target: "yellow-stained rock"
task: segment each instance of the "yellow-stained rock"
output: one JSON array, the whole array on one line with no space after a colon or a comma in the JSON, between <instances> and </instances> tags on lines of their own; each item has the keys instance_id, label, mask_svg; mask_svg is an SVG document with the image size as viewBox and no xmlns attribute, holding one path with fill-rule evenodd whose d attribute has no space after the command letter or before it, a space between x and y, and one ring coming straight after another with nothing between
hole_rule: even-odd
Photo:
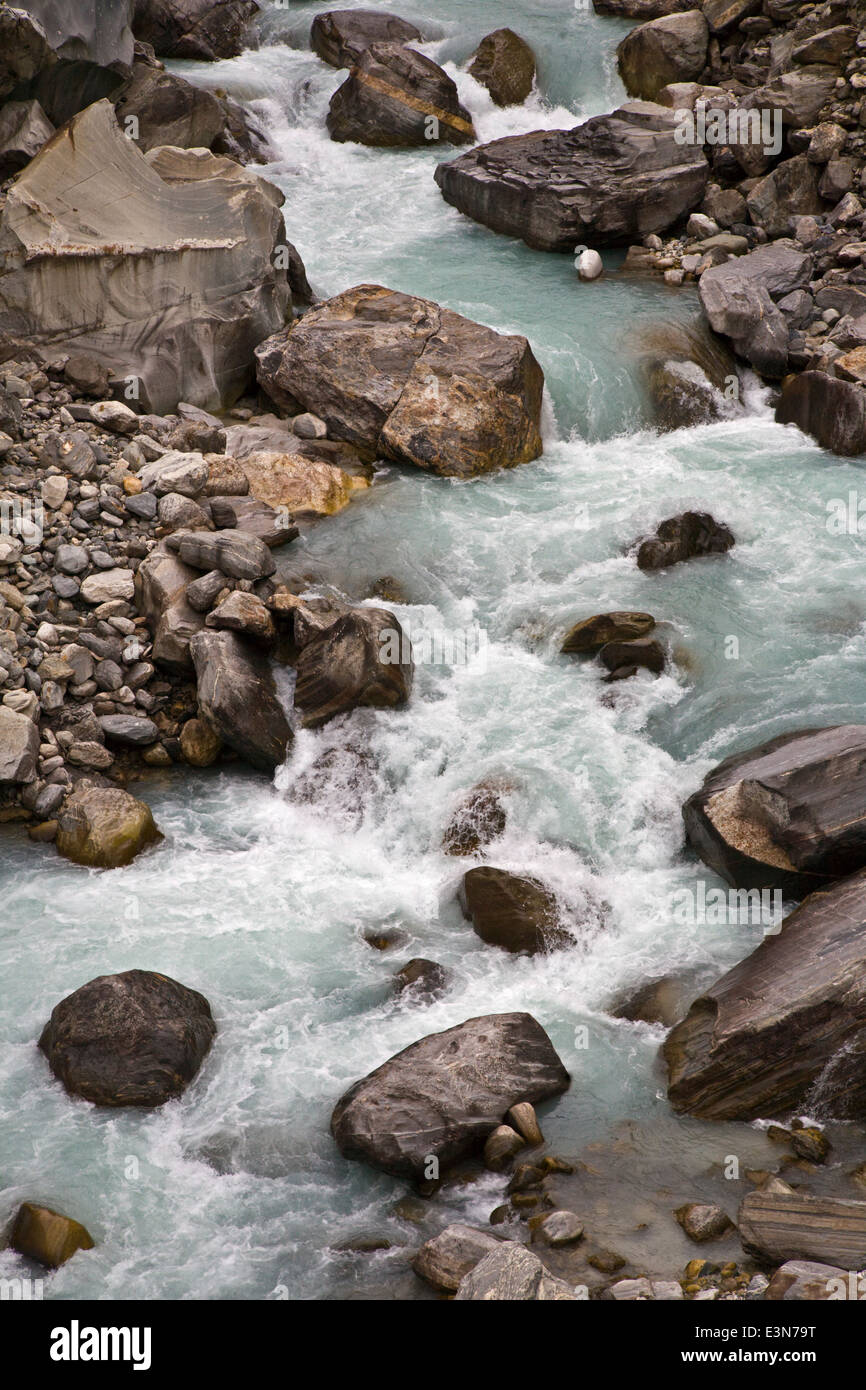
<instances>
[{"instance_id":1,"label":"yellow-stained rock","mask_svg":"<svg viewBox=\"0 0 866 1390\"><path fill-rule=\"evenodd\" d=\"M262 451L240 460L241 465L249 483L251 495L273 507L285 507L293 515L304 513L331 515L343 509L350 501L354 492L369 486L368 478L348 474L337 466L296 453L281 453Z\"/></svg>"},{"instance_id":2,"label":"yellow-stained rock","mask_svg":"<svg viewBox=\"0 0 866 1390\"><path fill-rule=\"evenodd\" d=\"M78 1251L92 1249L95 1243L86 1228L78 1222L48 1208L25 1201L17 1212L9 1244L18 1253L33 1259L50 1268L56 1268L62 1265Z\"/></svg>"},{"instance_id":3,"label":"yellow-stained rock","mask_svg":"<svg viewBox=\"0 0 866 1390\"><path fill-rule=\"evenodd\" d=\"M59 814L56 844L59 853L74 862L90 867L114 868L129 864L139 852L160 840L162 836L155 824L149 807L121 789L99 786L82 780L63 806Z\"/></svg>"}]
</instances>

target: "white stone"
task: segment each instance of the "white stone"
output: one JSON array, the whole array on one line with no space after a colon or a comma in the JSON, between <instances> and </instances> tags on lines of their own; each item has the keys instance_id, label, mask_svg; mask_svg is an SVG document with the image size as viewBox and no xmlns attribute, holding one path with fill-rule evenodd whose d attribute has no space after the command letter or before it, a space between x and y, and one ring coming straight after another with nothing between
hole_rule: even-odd
<instances>
[{"instance_id":1,"label":"white stone","mask_svg":"<svg viewBox=\"0 0 866 1390\"><path fill-rule=\"evenodd\" d=\"M87 603L95 605L114 599L132 600L134 593L134 576L130 569L115 568L90 575L81 584L80 597Z\"/></svg>"},{"instance_id":2,"label":"white stone","mask_svg":"<svg viewBox=\"0 0 866 1390\"><path fill-rule=\"evenodd\" d=\"M576 266L580 279L584 281L593 281L601 276L604 268L602 259L599 253L593 249L585 249L576 260Z\"/></svg>"}]
</instances>

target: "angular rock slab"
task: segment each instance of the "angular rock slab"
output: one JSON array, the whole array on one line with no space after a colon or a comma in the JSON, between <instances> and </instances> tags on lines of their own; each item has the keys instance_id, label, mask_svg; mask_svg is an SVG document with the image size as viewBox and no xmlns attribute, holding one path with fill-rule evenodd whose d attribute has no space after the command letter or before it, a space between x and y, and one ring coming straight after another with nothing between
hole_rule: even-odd
<instances>
[{"instance_id":1,"label":"angular rock slab","mask_svg":"<svg viewBox=\"0 0 866 1390\"><path fill-rule=\"evenodd\" d=\"M294 705L301 713L305 727L318 727L334 717L359 707L394 708L405 704L411 692L414 674L411 647L394 615L383 609L356 609L343 615L304 645L298 658Z\"/></svg>"},{"instance_id":2,"label":"angular rock slab","mask_svg":"<svg viewBox=\"0 0 866 1390\"><path fill-rule=\"evenodd\" d=\"M779 378L786 372L788 357L788 325L776 301L809 283L812 273L812 258L793 242L782 241L760 247L746 255L708 269L699 280L699 293L702 305L713 330L730 339L735 351L764 376Z\"/></svg>"},{"instance_id":3,"label":"angular rock slab","mask_svg":"<svg viewBox=\"0 0 866 1390\"><path fill-rule=\"evenodd\" d=\"M145 156L119 130L110 101L104 100L87 107L49 141L10 189L0 221L0 311L6 331L44 348L89 353L108 365L116 376L137 378L143 407L164 415L181 400L213 409L236 398L250 380L255 345L282 325L291 299L285 271L274 266L274 251L285 239L279 191L227 159L201 151L161 147Z\"/></svg>"},{"instance_id":4,"label":"angular rock slab","mask_svg":"<svg viewBox=\"0 0 866 1390\"><path fill-rule=\"evenodd\" d=\"M595 117L570 130L538 131L490 142L437 167L434 176L446 200L462 212L498 232L517 237L536 249L569 252L584 241L594 246L641 240L646 234L664 231L702 200L709 169L701 148L675 142L676 113L652 102L629 102L611 114Z\"/></svg>"},{"instance_id":5,"label":"angular rock slab","mask_svg":"<svg viewBox=\"0 0 866 1390\"><path fill-rule=\"evenodd\" d=\"M744 1249L776 1264L791 1261L807 1261L835 1267L827 1271L828 1279L838 1278L838 1270L860 1270L866 1267L866 1202L821 1197L800 1193L768 1193L758 1190L747 1195L740 1207L737 1225Z\"/></svg>"},{"instance_id":6,"label":"angular rock slab","mask_svg":"<svg viewBox=\"0 0 866 1390\"><path fill-rule=\"evenodd\" d=\"M349 1089L339 1101L332 1115L331 1131L343 1156L364 1161L395 1175L424 1180L430 1157L437 1158L441 1171L461 1157L479 1150L511 1106L521 1101L535 1103L566 1091L570 1078L541 1025L527 1012L475 1017L444 1032L427 1036L400 1052Z\"/></svg>"},{"instance_id":7,"label":"angular rock slab","mask_svg":"<svg viewBox=\"0 0 866 1390\"><path fill-rule=\"evenodd\" d=\"M312 50L324 61L335 68L353 67L367 48L376 43L387 42L406 43L423 39L421 31L412 23L401 18L378 10L353 9L349 10L333 10L316 15L311 26L310 38Z\"/></svg>"},{"instance_id":8,"label":"angular rock slab","mask_svg":"<svg viewBox=\"0 0 866 1390\"><path fill-rule=\"evenodd\" d=\"M795 425L814 438L821 447L843 456L856 457L866 453L866 388L848 381L840 380L821 371L806 371L786 380L774 416L779 423Z\"/></svg>"},{"instance_id":9,"label":"angular rock slab","mask_svg":"<svg viewBox=\"0 0 866 1390\"><path fill-rule=\"evenodd\" d=\"M217 1031L208 1002L201 994L162 974L132 969L119 974L96 977L56 1005L38 1043L54 1074L69 1092L99 1105L154 1107L181 1094L198 1071Z\"/></svg>"},{"instance_id":10,"label":"angular rock slab","mask_svg":"<svg viewBox=\"0 0 866 1390\"><path fill-rule=\"evenodd\" d=\"M291 729L277 694L270 664L262 654L230 631L206 629L192 637L190 649L198 680L198 699L200 712L227 744L255 767L270 773L284 761L292 738Z\"/></svg>"},{"instance_id":11,"label":"angular rock slab","mask_svg":"<svg viewBox=\"0 0 866 1390\"><path fill-rule=\"evenodd\" d=\"M376 147L424 146L429 143L467 144L475 140L475 134L470 114L460 103L455 82L433 60L398 43L376 43L361 54L346 80L331 99L326 126L333 141L354 142Z\"/></svg>"},{"instance_id":12,"label":"angular rock slab","mask_svg":"<svg viewBox=\"0 0 866 1390\"><path fill-rule=\"evenodd\" d=\"M534 1254L516 1243L507 1243L489 1254L462 1278L454 1301L580 1301L580 1295L566 1282L550 1274Z\"/></svg>"},{"instance_id":13,"label":"angular rock slab","mask_svg":"<svg viewBox=\"0 0 866 1390\"><path fill-rule=\"evenodd\" d=\"M819 1103L822 1113L850 1119L866 1118L866 870L811 895L785 920L779 934L767 936L759 947L695 1000L685 1018L669 1034L662 1049L669 1073L668 1096L675 1110L714 1120L749 1120L782 1116L794 1110Z\"/></svg>"},{"instance_id":14,"label":"angular rock slab","mask_svg":"<svg viewBox=\"0 0 866 1390\"><path fill-rule=\"evenodd\" d=\"M703 860L736 888L778 888L787 897L798 898L866 864L866 725L845 725L788 733L726 759L708 775L700 789L683 805L686 837Z\"/></svg>"},{"instance_id":15,"label":"angular rock slab","mask_svg":"<svg viewBox=\"0 0 866 1390\"><path fill-rule=\"evenodd\" d=\"M259 383L279 405L293 399L326 422L329 438L347 441L368 454L415 465L445 476L466 477L532 460L541 454L540 417L544 376L525 337L498 333L427 300L372 285L360 285L314 308L286 331L262 343L256 352Z\"/></svg>"}]
</instances>

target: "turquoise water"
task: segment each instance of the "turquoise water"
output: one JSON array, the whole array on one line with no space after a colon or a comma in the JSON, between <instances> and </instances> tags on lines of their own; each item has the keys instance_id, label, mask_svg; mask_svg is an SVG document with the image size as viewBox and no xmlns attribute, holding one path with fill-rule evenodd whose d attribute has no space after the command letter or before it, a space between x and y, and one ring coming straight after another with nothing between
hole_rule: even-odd
<instances>
[{"instance_id":1,"label":"turquoise water","mask_svg":"<svg viewBox=\"0 0 866 1390\"><path fill-rule=\"evenodd\" d=\"M394 610L417 631L484 630L484 658L468 666L419 666L412 703L401 712L360 711L317 732L303 732L275 782L234 770L155 779L144 787L166 841L127 869L101 875L77 868L4 828L0 1130L3 1217L27 1197L82 1219L98 1242L47 1281L46 1297L312 1298L425 1296L406 1266L405 1250L457 1216L483 1222L502 1196L502 1177L442 1189L419 1227L392 1211L405 1185L339 1158L327 1131L331 1107L347 1085L417 1038L483 1012L528 1008L548 1030L575 1082L543 1119L556 1151L574 1157L630 1120L656 1134L673 1178L686 1183L719 1153L718 1130L670 1116L656 1064L659 1030L615 1021L604 1011L617 991L663 973L690 971L707 980L758 944L758 927L681 926L673 894L709 874L683 852L680 805L720 756L798 725L861 720L865 649L861 538L827 530L827 504L860 488L862 472L775 423L762 388L747 383L743 412L720 423L659 435L651 429L635 352L646 327L695 319L694 293L618 275L615 254L601 283L580 285L569 258L539 254L478 227L444 204L432 179L436 151L384 152L331 144L322 127L329 96L342 79L305 48L313 4L266 14L263 46L225 64L176 66L197 80L257 102L280 156L265 172L285 190L287 228L320 295L370 280L428 297L497 328L526 334L546 372L545 456L511 473L460 483L388 467L348 510L308 533L285 554L284 574L365 598L388 575L406 600ZM106 1113L70 1100L52 1080L34 1043L54 1003L89 978L133 967L162 970L208 995L220 1028L214 1049L185 1098L151 1114ZM610 55L626 26L559 1L499 5L486 21L479 6L441 0L430 52L449 67L483 137L568 123L613 107L623 95ZM514 959L479 942L453 901L464 864L440 853L441 832L462 793L488 775L508 781L508 829L491 862L545 878L578 920L587 895L609 904L603 927L575 928L575 949L539 960ZM654 612L678 656L665 675L605 688L596 669L557 655L563 631L581 616L623 606ZM532 42L539 56L540 94L520 109L500 113L460 68L484 31L508 22ZM736 532L733 552L646 576L624 552L635 538L687 505L710 510ZM298 807L284 789L321 750L349 742L374 754L377 778L355 827L338 797ZM389 980L412 955L436 958L455 973L451 991L429 1007L396 1002ZM372 1230L395 1245L376 1257L344 1256L330 1247ZM364 932L388 928L405 933L403 944L381 954L365 943ZM21 1272L17 1256L1 1253L0 1276Z\"/></svg>"}]
</instances>

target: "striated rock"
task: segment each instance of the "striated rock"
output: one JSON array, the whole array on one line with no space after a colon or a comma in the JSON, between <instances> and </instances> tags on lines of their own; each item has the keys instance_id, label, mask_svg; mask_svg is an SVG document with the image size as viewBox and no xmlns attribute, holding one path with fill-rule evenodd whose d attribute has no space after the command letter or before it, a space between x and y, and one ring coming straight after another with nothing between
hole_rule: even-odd
<instances>
[{"instance_id":1,"label":"striated rock","mask_svg":"<svg viewBox=\"0 0 866 1390\"><path fill-rule=\"evenodd\" d=\"M654 19L633 29L617 47L617 56L619 73L630 96L654 101L661 89L669 84L697 79L705 67L709 37L708 23L699 9Z\"/></svg>"},{"instance_id":2,"label":"striated rock","mask_svg":"<svg viewBox=\"0 0 866 1390\"><path fill-rule=\"evenodd\" d=\"M650 571L666 568L689 559L710 554L724 553L735 544L734 536L727 526L718 522L708 513L687 512L660 522L654 538L642 541L637 552L637 564L640 569Z\"/></svg>"},{"instance_id":3,"label":"striated rock","mask_svg":"<svg viewBox=\"0 0 866 1390\"><path fill-rule=\"evenodd\" d=\"M572 937L561 927L555 895L540 882L489 866L470 869L464 876L461 891L461 902L466 916L471 920L476 934L485 942L513 952L534 954L573 945Z\"/></svg>"},{"instance_id":4,"label":"striated rock","mask_svg":"<svg viewBox=\"0 0 866 1390\"><path fill-rule=\"evenodd\" d=\"M277 567L270 548L256 536L239 530L224 529L215 532L193 531L179 531L168 537L165 543L168 550L177 555L182 563L197 570L207 572L218 570L227 577L255 581L272 575Z\"/></svg>"},{"instance_id":5,"label":"striated rock","mask_svg":"<svg viewBox=\"0 0 866 1390\"><path fill-rule=\"evenodd\" d=\"M464 1155L478 1151L512 1105L520 1101L536 1102L563 1093L570 1079L543 1028L527 1013L513 1013L472 1018L442 1033L427 1036L397 1054L348 1090L334 1109L330 1129L343 1156L366 1161L393 1174L423 1180L429 1175L429 1159L436 1158L440 1172Z\"/></svg>"},{"instance_id":6,"label":"striated rock","mask_svg":"<svg viewBox=\"0 0 866 1390\"><path fill-rule=\"evenodd\" d=\"M711 1119L750 1119L780 1116L805 1104L815 1086L823 1113L860 1120L866 1112L866 1081L861 1059L866 1039L866 932L866 871L862 871L810 895L785 921L779 934L767 936L757 949L701 995L665 1041L663 1052L669 1071L668 1094L674 1109Z\"/></svg>"},{"instance_id":7,"label":"striated rock","mask_svg":"<svg viewBox=\"0 0 866 1390\"><path fill-rule=\"evenodd\" d=\"M483 783L472 789L457 807L443 835L443 849L446 854L461 856L478 853L481 848L502 835L506 826L506 815L497 785Z\"/></svg>"},{"instance_id":8,"label":"striated rock","mask_svg":"<svg viewBox=\"0 0 866 1390\"><path fill-rule=\"evenodd\" d=\"M500 1247L501 1242L499 1238L487 1231L460 1224L447 1227L435 1237L425 1242L412 1258L412 1267L417 1275L442 1292L456 1292L462 1278L488 1254Z\"/></svg>"},{"instance_id":9,"label":"striated rock","mask_svg":"<svg viewBox=\"0 0 866 1390\"><path fill-rule=\"evenodd\" d=\"M68 62L81 61L106 67L116 64L130 64L133 54L133 38L131 28L133 0L23 0L17 8L25 11L42 27L52 49L58 57Z\"/></svg>"},{"instance_id":10,"label":"striated rock","mask_svg":"<svg viewBox=\"0 0 866 1390\"><path fill-rule=\"evenodd\" d=\"M122 973L97 977L73 992L55 1007L38 1043L54 1074L69 1092L98 1105L154 1107L180 1095L198 1071L217 1032L208 1002L201 994L162 974L132 969Z\"/></svg>"},{"instance_id":11,"label":"striated rock","mask_svg":"<svg viewBox=\"0 0 866 1390\"><path fill-rule=\"evenodd\" d=\"M414 670L410 644L393 614L384 609L354 609L340 617L305 643L298 658L294 705L301 712L304 727L318 727L335 716L359 707L392 708L405 704L411 692Z\"/></svg>"},{"instance_id":12,"label":"striated rock","mask_svg":"<svg viewBox=\"0 0 866 1390\"><path fill-rule=\"evenodd\" d=\"M501 28L484 37L469 64L468 72L488 90L495 105L505 107L523 103L532 91L536 69L535 56L529 44L511 29Z\"/></svg>"},{"instance_id":13,"label":"striated rock","mask_svg":"<svg viewBox=\"0 0 866 1390\"><path fill-rule=\"evenodd\" d=\"M687 837L701 858L734 886L745 888L779 888L787 897L800 898L834 878L866 865L866 779L863 772L866 726L850 725L794 731L728 758L709 774L701 788L684 804L683 813Z\"/></svg>"},{"instance_id":14,"label":"striated rock","mask_svg":"<svg viewBox=\"0 0 866 1390\"><path fill-rule=\"evenodd\" d=\"M847 1289L847 1272L839 1267L810 1261L792 1260L785 1263L776 1270L764 1294L764 1299L770 1301L819 1301L831 1298L839 1287L837 1281L841 1278Z\"/></svg>"},{"instance_id":15,"label":"striated rock","mask_svg":"<svg viewBox=\"0 0 866 1390\"><path fill-rule=\"evenodd\" d=\"M646 636L655 626L655 619L648 613L624 611L618 611L594 616L581 620L569 630L560 649L563 654L595 653L608 643L615 641L625 641Z\"/></svg>"},{"instance_id":16,"label":"striated rock","mask_svg":"<svg viewBox=\"0 0 866 1390\"><path fill-rule=\"evenodd\" d=\"M435 178L447 202L497 232L518 237L536 249L570 252L583 241L596 246L641 240L645 235L664 231L701 201L709 170L701 147L676 143L676 112L651 103L630 102L609 115L594 117L571 130L539 131L493 141L436 168Z\"/></svg>"},{"instance_id":17,"label":"striated rock","mask_svg":"<svg viewBox=\"0 0 866 1390\"><path fill-rule=\"evenodd\" d=\"M860 1270L866 1267L866 1202L821 1197L792 1192L782 1193L759 1190L747 1194L740 1207L737 1225L745 1251L775 1264L791 1261L815 1262L845 1270ZM831 1270L828 1278L839 1277Z\"/></svg>"},{"instance_id":18,"label":"striated rock","mask_svg":"<svg viewBox=\"0 0 866 1390\"><path fill-rule=\"evenodd\" d=\"M833 377L822 371L808 370L786 380L774 416L779 423L793 424L814 437L820 446L836 454L855 457L866 453L866 392L862 385Z\"/></svg>"},{"instance_id":19,"label":"striated rock","mask_svg":"<svg viewBox=\"0 0 866 1390\"><path fill-rule=\"evenodd\" d=\"M165 413L182 400L212 408L234 400L250 380L255 345L282 325L291 299L285 271L275 267L275 248L285 242L280 192L231 161L205 152L160 148L145 156L119 130L111 104L103 99L86 108L52 138L11 187L0 220L0 310L8 331L46 350L87 352L102 361L120 378L135 378L144 409Z\"/></svg>"},{"instance_id":20,"label":"striated rock","mask_svg":"<svg viewBox=\"0 0 866 1390\"><path fill-rule=\"evenodd\" d=\"M347 441L371 457L377 456L415 465L446 476L465 477L531 460L541 453L540 417L543 376L525 337L501 335L432 302L376 286L361 285L313 308L287 331L261 344L257 351L259 382L274 400L285 392L326 421L330 438Z\"/></svg>"},{"instance_id":21,"label":"striated rock","mask_svg":"<svg viewBox=\"0 0 866 1390\"><path fill-rule=\"evenodd\" d=\"M35 780L39 743L39 733L37 724L25 714L15 712L6 705L0 705L0 786L29 783Z\"/></svg>"},{"instance_id":22,"label":"striated rock","mask_svg":"<svg viewBox=\"0 0 866 1390\"><path fill-rule=\"evenodd\" d=\"M219 734L225 743L254 767L271 772L284 761L292 738L290 726L277 695L272 670L266 658L231 632L204 630L195 635L189 644L198 680L198 697L200 713Z\"/></svg>"},{"instance_id":23,"label":"striated rock","mask_svg":"<svg viewBox=\"0 0 866 1390\"><path fill-rule=\"evenodd\" d=\"M213 60L234 57L242 51L247 28L260 7L256 0L134 0L134 29L137 38L153 47L159 57Z\"/></svg>"},{"instance_id":24,"label":"striated rock","mask_svg":"<svg viewBox=\"0 0 866 1390\"><path fill-rule=\"evenodd\" d=\"M402 44L423 39L421 32L413 23L379 10L352 9L330 11L319 14L314 18L310 33L311 48L322 60L336 68L353 67L365 51L375 43L397 43Z\"/></svg>"},{"instance_id":25,"label":"striated rock","mask_svg":"<svg viewBox=\"0 0 866 1390\"><path fill-rule=\"evenodd\" d=\"M525 1248L513 1243L505 1243L482 1260L461 1280L454 1301L578 1301L579 1296L572 1286L548 1273L538 1258Z\"/></svg>"},{"instance_id":26,"label":"striated rock","mask_svg":"<svg viewBox=\"0 0 866 1390\"><path fill-rule=\"evenodd\" d=\"M94 1248L94 1241L85 1227L75 1220L53 1210L30 1202L25 1202L18 1208L9 1239L9 1247L27 1258L32 1259L50 1269L58 1268L65 1263L79 1250L88 1250Z\"/></svg>"},{"instance_id":27,"label":"striated rock","mask_svg":"<svg viewBox=\"0 0 866 1390\"><path fill-rule=\"evenodd\" d=\"M270 647L275 644L277 635L274 621L261 599L253 594L235 591L210 612L206 619L206 627L236 632L265 647Z\"/></svg>"},{"instance_id":28,"label":"striated rock","mask_svg":"<svg viewBox=\"0 0 866 1390\"><path fill-rule=\"evenodd\" d=\"M430 143L466 144L476 139L470 113L460 104L455 83L432 59L398 43L376 43L361 53L346 80L331 99L326 124L332 140L382 147L424 146Z\"/></svg>"},{"instance_id":29,"label":"striated rock","mask_svg":"<svg viewBox=\"0 0 866 1390\"><path fill-rule=\"evenodd\" d=\"M141 852L162 839L149 807L119 788L98 786L85 780L78 782L59 812L56 848L62 856L86 867L115 868L127 865Z\"/></svg>"}]
</instances>

